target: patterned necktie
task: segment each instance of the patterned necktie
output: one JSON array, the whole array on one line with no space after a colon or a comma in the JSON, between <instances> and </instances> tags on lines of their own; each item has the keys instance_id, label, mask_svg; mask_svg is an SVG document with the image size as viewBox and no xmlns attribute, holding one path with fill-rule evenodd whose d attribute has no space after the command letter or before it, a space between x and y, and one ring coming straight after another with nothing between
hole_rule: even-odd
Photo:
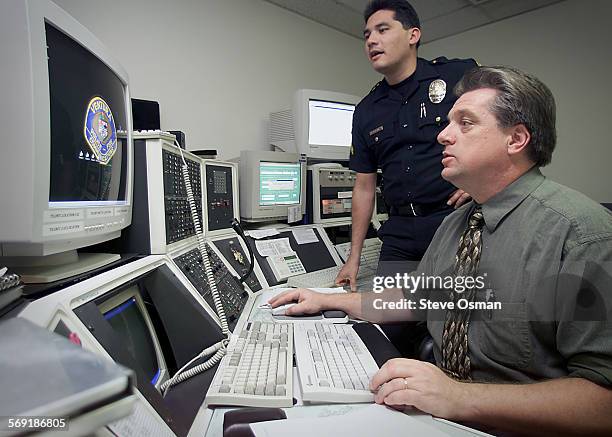
<instances>
[{"instance_id":1,"label":"patterned necktie","mask_svg":"<svg viewBox=\"0 0 612 437\"><path fill-rule=\"evenodd\" d=\"M442 338L442 361L441 366L444 371L452 377L461 380L471 380L471 366L468 351L468 332L470 316L470 309L458 309L456 304L461 297L470 302L474 301L475 289L471 288L459 293L454 290L450 293L451 300L455 303L454 309L447 311ZM481 233L484 222L481 206L477 206L469 217L467 228L461 236L455 261L454 276L474 276L478 269L482 245Z\"/></svg>"}]
</instances>

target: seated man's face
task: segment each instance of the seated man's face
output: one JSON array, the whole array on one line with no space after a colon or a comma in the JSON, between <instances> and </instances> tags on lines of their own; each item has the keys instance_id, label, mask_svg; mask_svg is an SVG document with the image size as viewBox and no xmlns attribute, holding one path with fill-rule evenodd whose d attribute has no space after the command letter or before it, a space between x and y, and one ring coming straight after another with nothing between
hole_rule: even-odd
<instances>
[{"instance_id":1,"label":"seated man's face","mask_svg":"<svg viewBox=\"0 0 612 437\"><path fill-rule=\"evenodd\" d=\"M449 124L438 136L438 141L445 146L442 159L443 170L441 174L443 178L461 188L465 186L473 186L474 181L487 181L504 171L508 162L507 146L511 139L511 129L500 129L495 117L489 108L498 91L488 88L484 88L465 93L456 101L448 116Z\"/></svg>"}]
</instances>

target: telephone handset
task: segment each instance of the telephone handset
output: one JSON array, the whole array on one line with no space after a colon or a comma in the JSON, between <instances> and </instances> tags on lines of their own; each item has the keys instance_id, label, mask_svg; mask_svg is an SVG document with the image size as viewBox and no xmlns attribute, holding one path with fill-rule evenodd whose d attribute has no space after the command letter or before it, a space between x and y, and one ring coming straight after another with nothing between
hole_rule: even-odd
<instances>
[{"instance_id":1,"label":"telephone handset","mask_svg":"<svg viewBox=\"0 0 612 437\"><path fill-rule=\"evenodd\" d=\"M293 252L288 254L282 255L270 256L266 258L268 263L277 282L283 281L292 276L308 273L307 272L296 252Z\"/></svg>"},{"instance_id":2,"label":"telephone handset","mask_svg":"<svg viewBox=\"0 0 612 437\"><path fill-rule=\"evenodd\" d=\"M177 142L174 141L181 156L183 164L181 168L191 214L194 225L199 251L201 256L205 274L214 303L215 309L220 321L222 333L225 338L219 342L205 349L194 357L175 373L175 375L161 386L163 396L165 396L169 388L207 370L215 366L223 357L226 353L226 349L231 333L214 276L204 238L200 221L197 212L187 164L181 148ZM192 363L199 359L212 355L207 361L188 370L186 370Z\"/></svg>"}]
</instances>

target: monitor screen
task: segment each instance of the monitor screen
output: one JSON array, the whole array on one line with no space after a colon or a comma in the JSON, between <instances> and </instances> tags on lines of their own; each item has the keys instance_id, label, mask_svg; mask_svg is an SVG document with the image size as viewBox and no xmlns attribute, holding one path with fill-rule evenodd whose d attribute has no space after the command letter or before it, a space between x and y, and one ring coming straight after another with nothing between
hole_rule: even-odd
<instances>
[{"instance_id":1,"label":"monitor screen","mask_svg":"<svg viewBox=\"0 0 612 437\"><path fill-rule=\"evenodd\" d=\"M288 163L268 162L260 161L259 166L260 174L259 188L259 206L278 205L291 205L300 203L301 185L301 173L302 171L300 163Z\"/></svg>"},{"instance_id":2,"label":"monitor screen","mask_svg":"<svg viewBox=\"0 0 612 437\"><path fill-rule=\"evenodd\" d=\"M160 376L161 372L158 363L155 346L149 329L142 312L135 297L133 296L118 305L104 313L104 317L122 339L127 349L141 367L152 384L156 384ZM138 288L135 284L127 291L131 293L139 293Z\"/></svg>"},{"instance_id":3,"label":"monitor screen","mask_svg":"<svg viewBox=\"0 0 612 437\"><path fill-rule=\"evenodd\" d=\"M309 99L309 124L308 129L309 135L309 139L308 143L312 145L322 145L348 147L351 145L352 121L355 105L342 103Z\"/></svg>"},{"instance_id":4,"label":"monitor screen","mask_svg":"<svg viewBox=\"0 0 612 437\"><path fill-rule=\"evenodd\" d=\"M126 113L126 89L121 79L102 61L71 38L48 23L45 24L49 78L51 139L50 144L50 170L49 201L52 206L73 206L77 203L83 205L120 205L126 203L128 139L127 135L129 114Z\"/></svg>"}]
</instances>

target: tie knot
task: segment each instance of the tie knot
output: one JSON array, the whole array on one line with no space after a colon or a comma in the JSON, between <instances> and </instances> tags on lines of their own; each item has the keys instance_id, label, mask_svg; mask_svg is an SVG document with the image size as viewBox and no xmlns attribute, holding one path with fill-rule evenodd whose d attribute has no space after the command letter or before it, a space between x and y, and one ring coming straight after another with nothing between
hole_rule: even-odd
<instances>
[{"instance_id":1,"label":"tie knot","mask_svg":"<svg viewBox=\"0 0 612 437\"><path fill-rule=\"evenodd\" d=\"M469 228L482 228L482 227L484 223L484 217L482 212L482 208L478 205L473 211L469 218L468 224L469 223Z\"/></svg>"}]
</instances>

